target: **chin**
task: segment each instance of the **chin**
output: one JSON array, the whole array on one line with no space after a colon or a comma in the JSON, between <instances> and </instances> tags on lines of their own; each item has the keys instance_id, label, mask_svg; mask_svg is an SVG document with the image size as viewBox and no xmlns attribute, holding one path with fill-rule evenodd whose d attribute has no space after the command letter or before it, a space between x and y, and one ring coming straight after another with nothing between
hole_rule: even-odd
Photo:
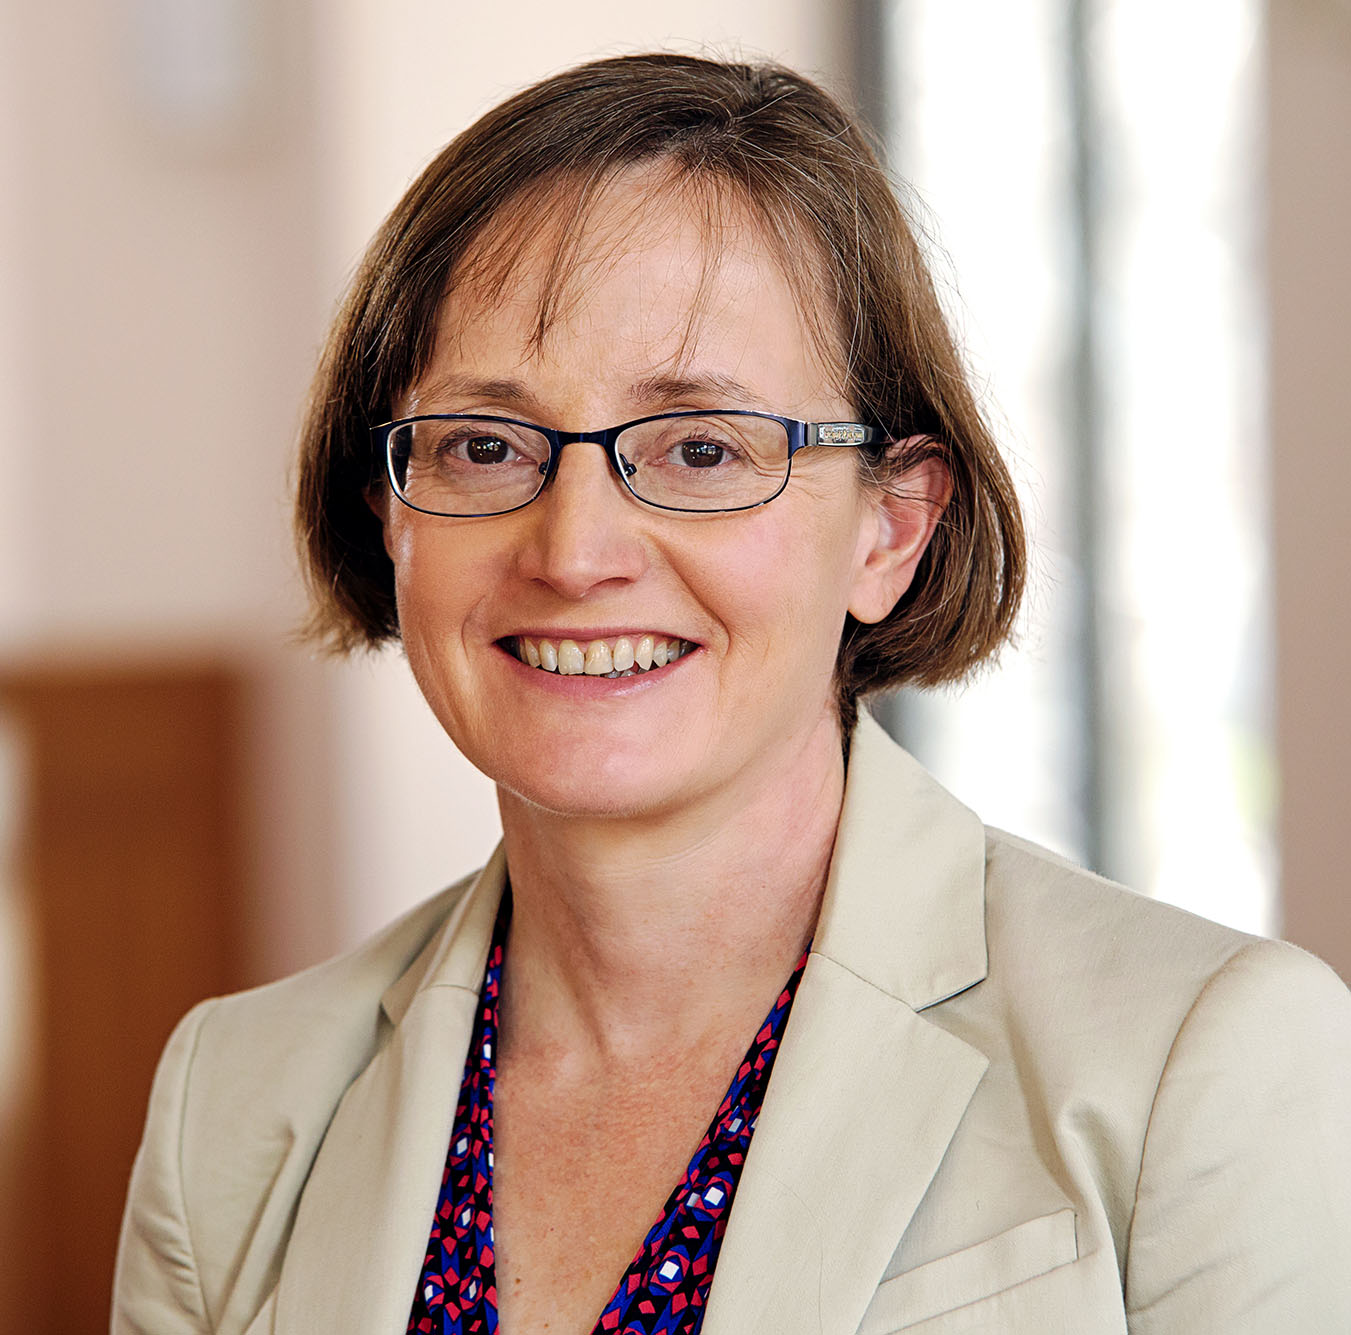
<instances>
[{"instance_id":1,"label":"chin","mask_svg":"<svg viewBox=\"0 0 1351 1335\"><path fill-rule=\"evenodd\" d=\"M520 764L505 764L499 753L494 764L483 768L499 787L525 803L559 816L583 819L632 819L665 814L690 802L695 786L686 775L686 768L669 748L653 748L636 758L612 753L602 756L576 752L565 760L551 757L546 748Z\"/></svg>"}]
</instances>

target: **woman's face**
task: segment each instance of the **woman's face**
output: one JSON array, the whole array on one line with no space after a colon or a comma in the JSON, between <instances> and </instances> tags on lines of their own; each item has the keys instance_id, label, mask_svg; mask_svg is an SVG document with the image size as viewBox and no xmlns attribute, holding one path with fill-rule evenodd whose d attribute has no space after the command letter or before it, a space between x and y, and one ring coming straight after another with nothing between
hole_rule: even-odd
<instances>
[{"instance_id":1,"label":"woman's face","mask_svg":"<svg viewBox=\"0 0 1351 1335\"><path fill-rule=\"evenodd\" d=\"M511 514L479 519L440 518L412 511L388 495L376 499L394 566L402 638L411 667L431 707L461 752L506 790L549 810L576 815L655 815L766 783L793 783L807 755L839 747L832 674L846 611L868 622L884 617L904 588L928 534L927 511L886 506L860 484L853 450L809 449L796 456L788 488L769 505L740 513L694 516L651 510L626 493L597 444L567 445L550 486L529 506ZM532 339L553 236L543 228L494 299L461 284L444 304L431 363L400 405L402 414L484 411L568 430L596 429L668 409L758 408L811 421L849 419L854 415L809 336L800 303L772 252L747 217L706 238L698 212L648 169L618 177L592 210L554 322L541 344ZM521 641L616 646L622 636L640 652L644 637L693 646L673 663L621 677L559 674L520 660Z\"/></svg>"}]
</instances>

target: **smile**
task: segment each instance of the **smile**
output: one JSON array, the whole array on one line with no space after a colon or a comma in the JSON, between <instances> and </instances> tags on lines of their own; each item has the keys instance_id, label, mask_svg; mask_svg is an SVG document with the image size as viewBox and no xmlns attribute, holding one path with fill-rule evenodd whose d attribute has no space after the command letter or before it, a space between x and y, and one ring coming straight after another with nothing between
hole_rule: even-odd
<instances>
[{"instance_id":1,"label":"smile","mask_svg":"<svg viewBox=\"0 0 1351 1335\"><path fill-rule=\"evenodd\" d=\"M556 642L547 638L512 637L501 642L513 655L530 667L562 675L581 675L612 678L631 677L672 663L697 647L691 641L645 633L640 635L591 640L584 643L565 638Z\"/></svg>"}]
</instances>

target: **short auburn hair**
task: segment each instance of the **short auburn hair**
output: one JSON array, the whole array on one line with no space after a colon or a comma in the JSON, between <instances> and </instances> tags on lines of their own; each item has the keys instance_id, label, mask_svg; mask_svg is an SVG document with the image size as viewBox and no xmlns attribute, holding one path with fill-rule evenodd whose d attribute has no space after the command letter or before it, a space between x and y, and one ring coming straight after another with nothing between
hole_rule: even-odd
<instances>
[{"instance_id":1,"label":"short auburn hair","mask_svg":"<svg viewBox=\"0 0 1351 1335\"><path fill-rule=\"evenodd\" d=\"M433 351L439 310L456 279L483 280L482 238L510 218L509 235L520 233L521 201L558 192L566 208L528 210L529 216L570 216L579 228L588 204L621 170L643 164L663 167L675 183L742 202L761 225L809 310L827 311L813 331L843 373L842 390L859 418L907 445L860 460L868 484L886 486L922 457L939 457L951 476L951 496L906 594L883 622L868 625L846 618L836 668L840 714L847 738L861 696L904 684L930 685L959 680L994 653L1011 634L1026 577L1026 539L1014 485L980 409L906 215L858 121L819 85L778 64L731 63L659 52L595 60L536 83L487 113L443 149L405 193L371 243L327 339L301 433L296 531L313 600L308 632L341 652L399 637L393 568L366 496L385 476L369 428L396 416L395 404L425 368ZM544 337L561 275L553 272L540 310L539 337ZM502 284L521 243L517 234L501 269L501 246L489 246Z\"/></svg>"}]
</instances>

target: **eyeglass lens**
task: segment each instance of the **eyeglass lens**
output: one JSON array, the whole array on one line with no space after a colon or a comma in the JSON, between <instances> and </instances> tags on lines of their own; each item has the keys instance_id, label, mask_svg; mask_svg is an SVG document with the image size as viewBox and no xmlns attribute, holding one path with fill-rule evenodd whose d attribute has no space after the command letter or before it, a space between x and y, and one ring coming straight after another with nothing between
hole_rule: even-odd
<instances>
[{"instance_id":1,"label":"eyeglass lens","mask_svg":"<svg viewBox=\"0 0 1351 1335\"><path fill-rule=\"evenodd\" d=\"M772 498L783 486L789 466L789 437L783 424L769 417L714 414L658 418L626 428L616 440L628 488L639 498L659 506L692 511L718 511L758 505ZM464 517L502 512L526 504L542 489L550 455L549 439L535 429L489 419L419 419L396 427L389 438L393 477L403 497L416 508L438 514Z\"/></svg>"}]
</instances>

